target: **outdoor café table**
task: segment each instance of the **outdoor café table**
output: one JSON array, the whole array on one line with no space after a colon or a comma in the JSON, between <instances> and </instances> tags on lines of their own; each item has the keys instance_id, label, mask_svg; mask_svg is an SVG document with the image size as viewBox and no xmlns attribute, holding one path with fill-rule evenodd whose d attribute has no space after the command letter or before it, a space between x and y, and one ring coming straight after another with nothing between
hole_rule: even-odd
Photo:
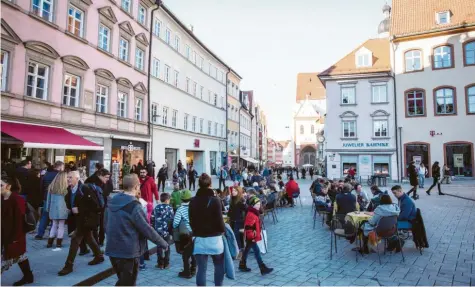
<instances>
[{"instance_id":1,"label":"outdoor caf\u00e9 table","mask_svg":"<svg viewBox=\"0 0 475 287\"><path fill-rule=\"evenodd\" d=\"M355 228L359 231L361 230L361 226L371 218L374 214L373 212L366 212L354 211L356 212L351 212L346 215L351 218L352 222L355 224ZM359 250L361 247L360 248L357 247L352 249L356 250ZM357 232L360 234L362 233Z\"/></svg>"}]
</instances>

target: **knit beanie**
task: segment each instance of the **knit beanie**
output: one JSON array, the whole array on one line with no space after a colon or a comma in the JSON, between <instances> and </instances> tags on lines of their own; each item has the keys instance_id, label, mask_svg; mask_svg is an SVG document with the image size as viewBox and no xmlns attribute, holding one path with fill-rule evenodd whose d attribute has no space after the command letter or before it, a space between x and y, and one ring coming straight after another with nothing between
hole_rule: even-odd
<instances>
[{"instance_id":1,"label":"knit beanie","mask_svg":"<svg viewBox=\"0 0 475 287\"><path fill-rule=\"evenodd\" d=\"M188 200L192 198L192 192L190 190L186 189L187 190L183 190L181 194L181 199L184 200Z\"/></svg>"},{"instance_id":2,"label":"knit beanie","mask_svg":"<svg viewBox=\"0 0 475 287\"><path fill-rule=\"evenodd\" d=\"M260 199L256 196L252 196L249 200L249 205L252 206L253 206L260 202Z\"/></svg>"}]
</instances>

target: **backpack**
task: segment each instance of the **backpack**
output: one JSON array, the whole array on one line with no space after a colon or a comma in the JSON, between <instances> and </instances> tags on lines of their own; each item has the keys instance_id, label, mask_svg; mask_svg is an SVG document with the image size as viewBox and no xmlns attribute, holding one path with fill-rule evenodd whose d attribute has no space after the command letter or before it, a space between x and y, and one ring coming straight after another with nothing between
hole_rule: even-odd
<instances>
[{"instance_id":1,"label":"backpack","mask_svg":"<svg viewBox=\"0 0 475 287\"><path fill-rule=\"evenodd\" d=\"M36 228L36 220L34 214L34 209L30 204L26 202L26 209L24 221L23 226L23 231L26 233L28 233L35 230Z\"/></svg>"}]
</instances>

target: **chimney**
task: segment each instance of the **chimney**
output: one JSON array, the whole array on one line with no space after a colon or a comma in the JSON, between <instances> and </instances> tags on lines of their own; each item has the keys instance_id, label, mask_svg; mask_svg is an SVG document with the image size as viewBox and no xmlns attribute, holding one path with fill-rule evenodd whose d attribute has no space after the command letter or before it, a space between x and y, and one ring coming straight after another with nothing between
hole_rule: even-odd
<instances>
[{"instance_id":1,"label":"chimney","mask_svg":"<svg viewBox=\"0 0 475 287\"><path fill-rule=\"evenodd\" d=\"M194 32L194 26L192 25L191 24L189 30L192 32Z\"/></svg>"}]
</instances>

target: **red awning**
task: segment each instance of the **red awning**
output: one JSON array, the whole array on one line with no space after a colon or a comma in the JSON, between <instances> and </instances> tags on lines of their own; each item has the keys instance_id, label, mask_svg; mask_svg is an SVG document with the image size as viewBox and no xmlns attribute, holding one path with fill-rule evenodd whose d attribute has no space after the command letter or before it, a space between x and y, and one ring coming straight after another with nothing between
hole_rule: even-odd
<instances>
[{"instance_id":1,"label":"red awning","mask_svg":"<svg viewBox=\"0 0 475 287\"><path fill-rule=\"evenodd\" d=\"M23 147L28 148L63 149L82 150L103 150L103 147L96 144L61 128L17 123L1 121L1 126L0 128L1 132L6 134L22 142L23 142Z\"/></svg>"}]
</instances>

